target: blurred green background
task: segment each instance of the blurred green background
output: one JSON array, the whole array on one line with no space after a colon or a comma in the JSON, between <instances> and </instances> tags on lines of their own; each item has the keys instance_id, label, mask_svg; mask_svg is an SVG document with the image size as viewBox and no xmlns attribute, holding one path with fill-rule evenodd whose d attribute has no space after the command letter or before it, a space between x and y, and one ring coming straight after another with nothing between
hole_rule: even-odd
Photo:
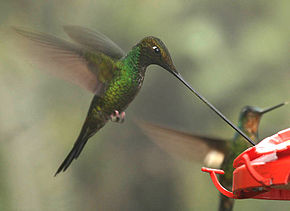
<instances>
[{"instance_id":1,"label":"blurred green background","mask_svg":"<svg viewBox=\"0 0 290 211\"><path fill-rule=\"evenodd\" d=\"M87 112L92 95L76 86L37 70L25 59L15 53L19 49L5 32L8 25L24 26L63 37L62 25L69 24L81 25L101 31L127 51L141 39L149 35L160 37L166 44L177 68L188 82L205 96L230 119L236 123L240 109L246 105L268 107L289 100L289 49L290 33L289 29L290 5L289 0L273 1L258 1L160 0L95 1L89 0L62 1L52 0L0 0L0 200L0 210L11 211L92 210L110 211L121 210L215 210L218 205L218 192L210 181L209 176L200 171L201 165L174 159L152 144L136 125L133 119L140 119L162 124L185 131L212 136L231 138L234 131L205 106L174 78L160 67L149 66L142 90L126 111L126 120L124 124L110 123L92 138L78 160L73 163L66 173L53 177L54 173L69 151L79 132ZM289 105L263 116L260 127L260 139L289 127ZM258 200L240 200L236 202L235 210L289 210L289 202Z\"/></svg>"}]
</instances>

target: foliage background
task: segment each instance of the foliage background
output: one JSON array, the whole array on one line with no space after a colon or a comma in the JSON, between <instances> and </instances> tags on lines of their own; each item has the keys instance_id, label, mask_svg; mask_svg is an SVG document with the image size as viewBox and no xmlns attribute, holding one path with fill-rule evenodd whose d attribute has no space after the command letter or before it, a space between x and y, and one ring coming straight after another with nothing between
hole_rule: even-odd
<instances>
[{"instance_id":1,"label":"foliage background","mask_svg":"<svg viewBox=\"0 0 290 211\"><path fill-rule=\"evenodd\" d=\"M19 49L5 32L8 25L24 26L63 37L62 25L69 24L82 25L103 32L127 51L142 38L149 35L160 37L166 44L178 69L187 80L229 118L235 122L242 107L248 105L266 107L289 100L289 17L289 0L267 1L257 0L253 1L165 0L128 0L124 1L58 0L0 0L0 198L0 210L40 210L44 211L57 210L193 210L214 210L218 203L218 193L207 176L200 171L201 165L173 159L149 141L135 124L133 119L143 119L194 133L229 138L233 135L233 130L207 108L173 77L159 67L152 66L148 68L143 88L135 100L126 111L126 121L122 125L110 123L91 139L80 157L65 174L53 177L55 171L70 149L78 134L93 95L73 85L36 70L29 62L16 53ZM260 137L263 138L289 126L289 105L266 115L260 124ZM236 210L289 210L289 202L254 200L241 200L236 202Z\"/></svg>"}]
</instances>

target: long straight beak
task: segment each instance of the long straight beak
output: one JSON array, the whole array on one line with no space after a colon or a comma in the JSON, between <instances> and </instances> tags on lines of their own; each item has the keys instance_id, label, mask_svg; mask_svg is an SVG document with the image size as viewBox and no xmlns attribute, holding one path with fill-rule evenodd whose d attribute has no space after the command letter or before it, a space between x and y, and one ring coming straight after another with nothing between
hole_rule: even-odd
<instances>
[{"instance_id":1,"label":"long straight beak","mask_svg":"<svg viewBox=\"0 0 290 211\"><path fill-rule=\"evenodd\" d=\"M260 112L260 114L264 114L275 109L287 104L288 104L288 102L284 102L282 103L281 103L272 107L265 109Z\"/></svg>"},{"instance_id":2,"label":"long straight beak","mask_svg":"<svg viewBox=\"0 0 290 211\"><path fill-rule=\"evenodd\" d=\"M175 72L171 72L174 76L178 78L185 86L189 88L191 92L192 92L212 110L217 114L226 122L235 130L242 136L250 143L254 146L255 146L254 142L245 134L236 126L229 120L217 109L200 94L185 81L179 73Z\"/></svg>"}]
</instances>

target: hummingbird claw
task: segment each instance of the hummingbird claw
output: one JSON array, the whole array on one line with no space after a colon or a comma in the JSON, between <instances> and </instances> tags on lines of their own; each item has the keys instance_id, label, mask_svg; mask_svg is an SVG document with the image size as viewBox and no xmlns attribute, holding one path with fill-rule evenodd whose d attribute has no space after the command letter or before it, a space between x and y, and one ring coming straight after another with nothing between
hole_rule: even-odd
<instances>
[{"instance_id":1,"label":"hummingbird claw","mask_svg":"<svg viewBox=\"0 0 290 211\"><path fill-rule=\"evenodd\" d=\"M120 115L119 111L115 110L113 114L110 115L111 120L112 122L123 123L125 119L125 112L121 112L121 113Z\"/></svg>"}]
</instances>

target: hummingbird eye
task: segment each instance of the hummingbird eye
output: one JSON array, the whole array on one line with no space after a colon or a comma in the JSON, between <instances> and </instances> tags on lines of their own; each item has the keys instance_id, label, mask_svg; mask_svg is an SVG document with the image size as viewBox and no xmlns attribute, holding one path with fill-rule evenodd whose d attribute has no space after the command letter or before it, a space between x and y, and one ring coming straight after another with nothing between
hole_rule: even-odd
<instances>
[{"instance_id":1,"label":"hummingbird eye","mask_svg":"<svg viewBox=\"0 0 290 211\"><path fill-rule=\"evenodd\" d=\"M152 47L154 51L156 54L160 54L160 49L156 46L154 46Z\"/></svg>"}]
</instances>

